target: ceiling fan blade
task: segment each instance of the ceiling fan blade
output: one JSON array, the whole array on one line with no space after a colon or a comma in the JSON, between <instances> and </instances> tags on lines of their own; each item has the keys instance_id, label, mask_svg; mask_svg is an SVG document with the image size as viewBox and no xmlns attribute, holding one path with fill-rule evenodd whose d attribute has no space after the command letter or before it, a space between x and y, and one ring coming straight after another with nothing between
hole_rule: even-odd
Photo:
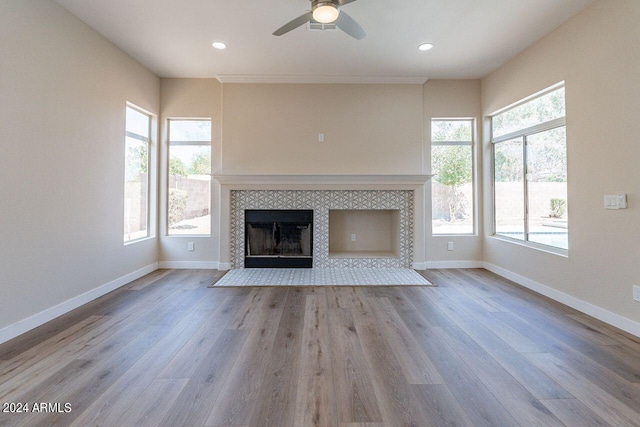
<instances>
[{"instance_id":1,"label":"ceiling fan blade","mask_svg":"<svg viewBox=\"0 0 640 427\"><path fill-rule=\"evenodd\" d=\"M342 10L341 9L340 14L335 23L340 29L349 35L359 40L360 40L366 36L366 32L362 28L357 22Z\"/></svg>"},{"instance_id":2,"label":"ceiling fan blade","mask_svg":"<svg viewBox=\"0 0 640 427\"><path fill-rule=\"evenodd\" d=\"M274 32L273 31L273 35L278 36L285 34L303 25L312 20L313 17L312 12L308 12L296 18L281 27Z\"/></svg>"},{"instance_id":3,"label":"ceiling fan blade","mask_svg":"<svg viewBox=\"0 0 640 427\"><path fill-rule=\"evenodd\" d=\"M355 0L338 0L338 2L340 6L344 6L344 5L357 1Z\"/></svg>"}]
</instances>

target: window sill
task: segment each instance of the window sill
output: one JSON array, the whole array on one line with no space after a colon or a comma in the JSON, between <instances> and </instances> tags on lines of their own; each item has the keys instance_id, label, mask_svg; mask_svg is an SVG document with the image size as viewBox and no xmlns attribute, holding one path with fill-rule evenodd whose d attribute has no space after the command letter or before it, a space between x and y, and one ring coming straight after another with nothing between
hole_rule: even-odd
<instances>
[{"instance_id":1,"label":"window sill","mask_svg":"<svg viewBox=\"0 0 640 427\"><path fill-rule=\"evenodd\" d=\"M438 234L432 233L432 237L436 238L437 237L478 237L478 233L461 233L457 234L451 233L447 234L447 233Z\"/></svg>"},{"instance_id":2,"label":"window sill","mask_svg":"<svg viewBox=\"0 0 640 427\"><path fill-rule=\"evenodd\" d=\"M213 236L210 234L175 234L171 235L167 234L163 236L169 238L209 238Z\"/></svg>"},{"instance_id":3,"label":"window sill","mask_svg":"<svg viewBox=\"0 0 640 427\"><path fill-rule=\"evenodd\" d=\"M133 244L142 242L150 240L155 239L155 236L149 236L141 238L140 238L124 242L124 246L128 246Z\"/></svg>"},{"instance_id":4,"label":"window sill","mask_svg":"<svg viewBox=\"0 0 640 427\"><path fill-rule=\"evenodd\" d=\"M566 258L569 256L568 249L562 249L540 244L533 242L524 241L511 238L504 236L494 234L494 235L489 236L489 238L517 245L528 248L547 253L554 255L560 256Z\"/></svg>"}]
</instances>

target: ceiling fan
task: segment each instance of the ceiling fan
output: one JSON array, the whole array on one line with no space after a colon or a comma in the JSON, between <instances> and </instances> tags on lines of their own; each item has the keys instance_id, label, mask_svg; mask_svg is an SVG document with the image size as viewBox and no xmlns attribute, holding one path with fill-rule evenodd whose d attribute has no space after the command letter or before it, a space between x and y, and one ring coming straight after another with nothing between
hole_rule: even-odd
<instances>
[{"instance_id":1,"label":"ceiling fan","mask_svg":"<svg viewBox=\"0 0 640 427\"><path fill-rule=\"evenodd\" d=\"M325 24L334 22L336 26L349 35L359 40L365 37L366 33L358 23L341 9L341 7L357 0L311 0L311 10L289 22L275 31L272 35L279 36L285 34L309 22L313 21Z\"/></svg>"}]
</instances>

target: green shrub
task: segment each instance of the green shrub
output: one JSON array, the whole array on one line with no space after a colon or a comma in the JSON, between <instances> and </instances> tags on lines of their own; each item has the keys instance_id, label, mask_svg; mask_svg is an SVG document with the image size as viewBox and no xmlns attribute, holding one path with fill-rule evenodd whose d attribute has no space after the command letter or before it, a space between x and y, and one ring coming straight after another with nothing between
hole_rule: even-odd
<instances>
[{"instance_id":1,"label":"green shrub","mask_svg":"<svg viewBox=\"0 0 640 427\"><path fill-rule=\"evenodd\" d=\"M566 212L566 200L564 199L555 198L550 200L550 212L549 216L553 218L560 218L564 216Z\"/></svg>"},{"instance_id":2,"label":"green shrub","mask_svg":"<svg viewBox=\"0 0 640 427\"><path fill-rule=\"evenodd\" d=\"M169 228L175 224L183 219L187 206L188 195L186 191L173 188L169 188L169 209L168 216Z\"/></svg>"}]
</instances>

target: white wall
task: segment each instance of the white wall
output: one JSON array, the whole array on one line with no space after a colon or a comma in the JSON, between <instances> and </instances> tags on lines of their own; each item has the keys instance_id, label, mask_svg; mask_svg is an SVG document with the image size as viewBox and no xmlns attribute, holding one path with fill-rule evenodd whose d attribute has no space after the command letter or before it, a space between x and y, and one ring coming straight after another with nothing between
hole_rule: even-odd
<instances>
[{"instance_id":1,"label":"white wall","mask_svg":"<svg viewBox=\"0 0 640 427\"><path fill-rule=\"evenodd\" d=\"M625 318L640 322L640 303L632 301L632 285L640 285L640 244L640 167L640 146L638 139L640 132L640 56L638 49L640 42L640 3L636 0L599 0L505 65L482 80L482 112L486 115L560 81L566 80L568 167L569 255L567 258L488 237L484 241L484 259L488 263ZM603 195L619 192L628 193L629 209L615 211L603 209ZM491 192L486 190L484 200L486 234L491 232ZM484 166L485 188L490 188L490 149L486 143Z\"/></svg>"},{"instance_id":2,"label":"white wall","mask_svg":"<svg viewBox=\"0 0 640 427\"><path fill-rule=\"evenodd\" d=\"M481 115L480 92L480 80L428 80L424 86L424 119L425 163L429 172L431 161L430 137L431 133L431 120L435 118L451 118L458 117L473 118L479 121ZM475 209L477 219L476 232L475 236L432 236L431 209L431 184L427 185L426 197L427 211L426 237L427 264L430 268L478 266L482 259L482 223L479 217L482 211L480 207L482 202L482 186L480 181L481 157L475 160L476 203ZM481 144L481 125L477 123L477 134L476 138L478 146L473 149L478 153L482 152L478 148ZM447 242L454 242L454 251L447 251Z\"/></svg>"},{"instance_id":3,"label":"white wall","mask_svg":"<svg viewBox=\"0 0 640 427\"><path fill-rule=\"evenodd\" d=\"M21 0L0 2L0 140L0 281L0 339L19 329L7 330L8 326L48 310L55 306L148 266L157 262L157 240L153 239L127 246L123 246L123 215L125 103L130 101L152 112L157 112L159 105L159 79L58 5L50 1ZM43 315L21 324L31 325L47 318Z\"/></svg>"}]
</instances>

